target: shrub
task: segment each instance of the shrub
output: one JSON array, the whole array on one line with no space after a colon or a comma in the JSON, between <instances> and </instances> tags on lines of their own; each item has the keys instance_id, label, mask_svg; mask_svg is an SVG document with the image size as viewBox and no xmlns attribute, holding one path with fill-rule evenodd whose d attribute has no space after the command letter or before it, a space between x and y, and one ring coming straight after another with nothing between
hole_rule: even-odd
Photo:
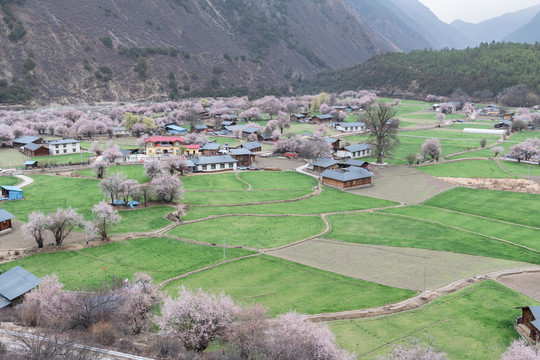
<instances>
[{"instance_id":1,"label":"shrub","mask_svg":"<svg viewBox=\"0 0 540 360\"><path fill-rule=\"evenodd\" d=\"M111 38L106 36L107 37L103 37L99 38L100 40L106 47L111 48L113 47L113 43Z\"/></svg>"},{"instance_id":2,"label":"shrub","mask_svg":"<svg viewBox=\"0 0 540 360\"><path fill-rule=\"evenodd\" d=\"M100 321L92 326L91 331L93 338L100 344L108 346L113 345L116 341L118 336L118 332L114 325L107 321Z\"/></svg>"}]
</instances>

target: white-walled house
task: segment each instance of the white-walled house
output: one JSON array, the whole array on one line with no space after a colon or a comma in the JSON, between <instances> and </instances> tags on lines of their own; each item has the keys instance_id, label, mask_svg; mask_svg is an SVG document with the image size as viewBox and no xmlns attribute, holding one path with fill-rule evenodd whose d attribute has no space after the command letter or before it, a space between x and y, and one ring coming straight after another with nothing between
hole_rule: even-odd
<instances>
[{"instance_id":1,"label":"white-walled house","mask_svg":"<svg viewBox=\"0 0 540 360\"><path fill-rule=\"evenodd\" d=\"M194 170L204 172L222 171L229 170L236 170L237 165L238 161L230 156L228 155L223 155L221 156L202 156L197 158L193 158L192 161L195 167Z\"/></svg>"},{"instance_id":2,"label":"white-walled house","mask_svg":"<svg viewBox=\"0 0 540 360\"><path fill-rule=\"evenodd\" d=\"M72 139L66 139L62 140L53 141L48 143L49 147L49 151L50 155L60 155L77 153L81 153L80 143L78 140Z\"/></svg>"},{"instance_id":3,"label":"white-walled house","mask_svg":"<svg viewBox=\"0 0 540 360\"><path fill-rule=\"evenodd\" d=\"M365 129L365 123L363 122L352 122L348 123L344 122L336 125L336 130L346 132L360 131L364 131Z\"/></svg>"},{"instance_id":4,"label":"white-walled house","mask_svg":"<svg viewBox=\"0 0 540 360\"><path fill-rule=\"evenodd\" d=\"M371 146L365 143L359 143L361 144L352 145L343 147L337 150L336 156L342 158L356 158L370 156L371 154Z\"/></svg>"}]
</instances>

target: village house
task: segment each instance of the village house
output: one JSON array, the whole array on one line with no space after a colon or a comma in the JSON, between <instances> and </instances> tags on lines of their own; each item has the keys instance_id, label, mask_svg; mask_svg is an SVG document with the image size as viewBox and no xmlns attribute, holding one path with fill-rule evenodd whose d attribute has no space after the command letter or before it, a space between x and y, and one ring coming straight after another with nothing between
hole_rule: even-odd
<instances>
[{"instance_id":1,"label":"village house","mask_svg":"<svg viewBox=\"0 0 540 360\"><path fill-rule=\"evenodd\" d=\"M203 124L199 124L197 125L193 125L191 128L191 132L194 133L204 133L208 131L208 126Z\"/></svg>"},{"instance_id":2,"label":"village house","mask_svg":"<svg viewBox=\"0 0 540 360\"><path fill-rule=\"evenodd\" d=\"M27 143L29 144L25 144L22 148L23 153L31 157L48 156L50 155L50 151L48 147L46 145L37 143Z\"/></svg>"},{"instance_id":3,"label":"village house","mask_svg":"<svg viewBox=\"0 0 540 360\"><path fill-rule=\"evenodd\" d=\"M236 170L237 165L238 161L228 155L221 156L217 156L203 157L193 158L192 161L195 167L193 170L203 172L210 172L230 170Z\"/></svg>"},{"instance_id":4,"label":"village house","mask_svg":"<svg viewBox=\"0 0 540 360\"><path fill-rule=\"evenodd\" d=\"M130 132L126 127L122 126L115 126L117 127L113 127L113 136L120 137L125 136L129 136L130 134Z\"/></svg>"},{"instance_id":5,"label":"village house","mask_svg":"<svg viewBox=\"0 0 540 360\"><path fill-rule=\"evenodd\" d=\"M200 149L200 145L196 144L192 144L190 145L186 145L185 148L185 154L189 156L197 156L201 155Z\"/></svg>"},{"instance_id":6,"label":"village house","mask_svg":"<svg viewBox=\"0 0 540 360\"><path fill-rule=\"evenodd\" d=\"M26 168L26 170L32 169L37 167L38 165L38 161L34 161L30 160L29 161L25 161L24 165Z\"/></svg>"},{"instance_id":7,"label":"village house","mask_svg":"<svg viewBox=\"0 0 540 360\"><path fill-rule=\"evenodd\" d=\"M212 156L219 155L219 152L221 148L221 145L218 143L207 142L201 149L203 157L204 156Z\"/></svg>"},{"instance_id":8,"label":"village house","mask_svg":"<svg viewBox=\"0 0 540 360\"><path fill-rule=\"evenodd\" d=\"M365 129L365 123L363 122L352 122L348 123L344 122L342 123L338 123L336 126L336 130L346 132L360 131L364 131Z\"/></svg>"},{"instance_id":9,"label":"village house","mask_svg":"<svg viewBox=\"0 0 540 360\"><path fill-rule=\"evenodd\" d=\"M245 167L249 166L253 163L254 159L255 156L253 154L249 149L245 148L238 148L236 149L230 149L229 152L232 157L236 160L238 161L238 165L241 166L245 166Z\"/></svg>"},{"instance_id":10,"label":"village house","mask_svg":"<svg viewBox=\"0 0 540 360\"><path fill-rule=\"evenodd\" d=\"M308 116L302 113L298 113L296 114L291 115L290 120L292 122L299 122L305 120L307 117Z\"/></svg>"},{"instance_id":11,"label":"village house","mask_svg":"<svg viewBox=\"0 0 540 360\"><path fill-rule=\"evenodd\" d=\"M225 120L221 122L221 126L223 130L226 130L226 127L229 126L236 126L237 124L237 122L233 120Z\"/></svg>"},{"instance_id":12,"label":"village house","mask_svg":"<svg viewBox=\"0 0 540 360\"><path fill-rule=\"evenodd\" d=\"M337 138L327 137L326 136L323 140L331 145L333 150L334 151L338 150L340 147L341 140Z\"/></svg>"},{"instance_id":13,"label":"village house","mask_svg":"<svg viewBox=\"0 0 540 360\"><path fill-rule=\"evenodd\" d=\"M12 219L16 217L4 209L0 209L0 234L10 232L13 228L12 223Z\"/></svg>"},{"instance_id":14,"label":"village house","mask_svg":"<svg viewBox=\"0 0 540 360\"><path fill-rule=\"evenodd\" d=\"M513 119L515 116L515 112L509 112L511 113L506 113L503 115L503 119L506 120L513 120Z\"/></svg>"},{"instance_id":15,"label":"village house","mask_svg":"<svg viewBox=\"0 0 540 360\"><path fill-rule=\"evenodd\" d=\"M179 137L173 136L154 136L156 137L151 137L145 140L145 152L147 156L174 155L181 155L182 149L184 148L183 143L184 139Z\"/></svg>"},{"instance_id":16,"label":"village house","mask_svg":"<svg viewBox=\"0 0 540 360\"><path fill-rule=\"evenodd\" d=\"M512 121L508 120L504 120L494 125L494 129L502 129L507 130L511 129L512 125Z\"/></svg>"},{"instance_id":17,"label":"village house","mask_svg":"<svg viewBox=\"0 0 540 360\"><path fill-rule=\"evenodd\" d=\"M370 156L371 154L371 146L365 143L361 143L354 145L346 146L341 148L336 152L336 156L342 158L356 158Z\"/></svg>"},{"instance_id":18,"label":"village house","mask_svg":"<svg viewBox=\"0 0 540 360\"><path fill-rule=\"evenodd\" d=\"M250 142L242 144L236 148L245 148L249 150L253 153L262 151L262 144L256 141L252 141L254 142Z\"/></svg>"},{"instance_id":19,"label":"village house","mask_svg":"<svg viewBox=\"0 0 540 360\"><path fill-rule=\"evenodd\" d=\"M332 158L320 158L318 159L312 163L313 171L314 173L319 174L325 171L326 170L331 169L333 170L338 169L338 165L339 161Z\"/></svg>"},{"instance_id":20,"label":"village house","mask_svg":"<svg viewBox=\"0 0 540 360\"><path fill-rule=\"evenodd\" d=\"M187 129L184 128L174 124L167 124L166 126L165 124L165 128L167 132L167 133L175 135L185 134L187 133Z\"/></svg>"},{"instance_id":21,"label":"village house","mask_svg":"<svg viewBox=\"0 0 540 360\"><path fill-rule=\"evenodd\" d=\"M372 184L373 173L365 169L356 167L348 167L350 168L339 170L326 170L321 174L322 182L323 184L343 190L357 188L370 185Z\"/></svg>"},{"instance_id":22,"label":"village house","mask_svg":"<svg viewBox=\"0 0 540 360\"><path fill-rule=\"evenodd\" d=\"M350 159L345 162L346 163L341 163L340 166L345 167L349 167L351 166L363 168L367 168L369 164L370 163L360 160Z\"/></svg>"},{"instance_id":23,"label":"village house","mask_svg":"<svg viewBox=\"0 0 540 360\"><path fill-rule=\"evenodd\" d=\"M19 266L13 268L0 275L0 309L14 303L20 303L24 294L25 294L37 286L41 283L41 279L32 274Z\"/></svg>"},{"instance_id":24,"label":"village house","mask_svg":"<svg viewBox=\"0 0 540 360\"><path fill-rule=\"evenodd\" d=\"M522 309L522 316L517 318L518 330L520 326L529 333L522 334L528 336L531 340L536 341L540 341L540 306L526 306L524 307L517 307L516 309Z\"/></svg>"},{"instance_id":25,"label":"village house","mask_svg":"<svg viewBox=\"0 0 540 360\"><path fill-rule=\"evenodd\" d=\"M64 139L62 140L53 141L48 143L49 147L49 151L50 155L60 155L67 154L80 153L81 151L80 145L80 141L73 139Z\"/></svg>"},{"instance_id":26,"label":"village house","mask_svg":"<svg viewBox=\"0 0 540 360\"><path fill-rule=\"evenodd\" d=\"M328 114L320 114L322 115L317 115L312 117L311 120L312 123L324 123L329 122L334 120L334 118L332 115Z\"/></svg>"},{"instance_id":27,"label":"village house","mask_svg":"<svg viewBox=\"0 0 540 360\"><path fill-rule=\"evenodd\" d=\"M1 192L1 196L0 200L16 200L23 199L23 190L20 188L16 186L0 186Z\"/></svg>"},{"instance_id":28,"label":"village house","mask_svg":"<svg viewBox=\"0 0 540 360\"><path fill-rule=\"evenodd\" d=\"M36 144L41 144L45 142L40 137L32 136L21 136L16 138L11 142L13 143L13 147L22 147L27 144L33 143Z\"/></svg>"},{"instance_id":29,"label":"village house","mask_svg":"<svg viewBox=\"0 0 540 360\"><path fill-rule=\"evenodd\" d=\"M346 112L348 110L347 106L332 106L333 109L337 111L344 112Z\"/></svg>"},{"instance_id":30,"label":"village house","mask_svg":"<svg viewBox=\"0 0 540 360\"><path fill-rule=\"evenodd\" d=\"M247 127L246 126L243 130L242 128L242 137L245 138L246 138L251 135L254 134L258 135L259 130L261 130L257 127L251 126Z\"/></svg>"}]
</instances>

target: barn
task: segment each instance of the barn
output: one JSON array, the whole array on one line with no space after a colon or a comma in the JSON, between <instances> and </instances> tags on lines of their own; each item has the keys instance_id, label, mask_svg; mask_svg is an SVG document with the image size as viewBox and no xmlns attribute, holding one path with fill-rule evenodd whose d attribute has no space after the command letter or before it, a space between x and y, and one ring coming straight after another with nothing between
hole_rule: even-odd
<instances>
[{"instance_id":1,"label":"barn","mask_svg":"<svg viewBox=\"0 0 540 360\"><path fill-rule=\"evenodd\" d=\"M12 200L23 199L23 190L18 187L14 186L0 186L2 190L2 197L3 199Z\"/></svg>"},{"instance_id":2,"label":"barn","mask_svg":"<svg viewBox=\"0 0 540 360\"><path fill-rule=\"evenodd\" d=\"M12 229L12 224L11 220L16 217L4 209L0 209L0 233L4 231Z\"/></svg>"},{"instance_id":3,"label":"barn","mask_svg":"<svg viewBox=\"0 0 540 360\"><path fill-rule=\"evenodd\" d=\"M50 151L48 147L43 144L29 143L22 147L23 152L27 155L31 157L48 156L50 155Z\"/></svg>"}]
</instances>

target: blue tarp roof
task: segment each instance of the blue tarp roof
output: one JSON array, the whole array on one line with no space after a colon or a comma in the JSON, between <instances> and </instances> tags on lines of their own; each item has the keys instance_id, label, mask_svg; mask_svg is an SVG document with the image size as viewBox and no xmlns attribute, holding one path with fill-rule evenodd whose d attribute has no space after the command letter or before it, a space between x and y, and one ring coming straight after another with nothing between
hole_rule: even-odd
<instances>
[{"instance_id":1,"label":"blue tarp roof","mask_svg":"<svg viewBox=\"0 0 540 360\"><path fill-rule=\"evenodd\" d=\"M18 187L14 186L0 186L2 188L8 191L15 191L22 192L23 190Z\"/></svg>"},{"instance_id":2,"label":"blue tarp roof","mask_svg":"<svg viewBox=\"0 0 540 360\"><path fill-rule=\"evenodd\" d=\"M37 163L37 161L25 161L24 165L33 165Z\"/></svg>"}]
</instances>

